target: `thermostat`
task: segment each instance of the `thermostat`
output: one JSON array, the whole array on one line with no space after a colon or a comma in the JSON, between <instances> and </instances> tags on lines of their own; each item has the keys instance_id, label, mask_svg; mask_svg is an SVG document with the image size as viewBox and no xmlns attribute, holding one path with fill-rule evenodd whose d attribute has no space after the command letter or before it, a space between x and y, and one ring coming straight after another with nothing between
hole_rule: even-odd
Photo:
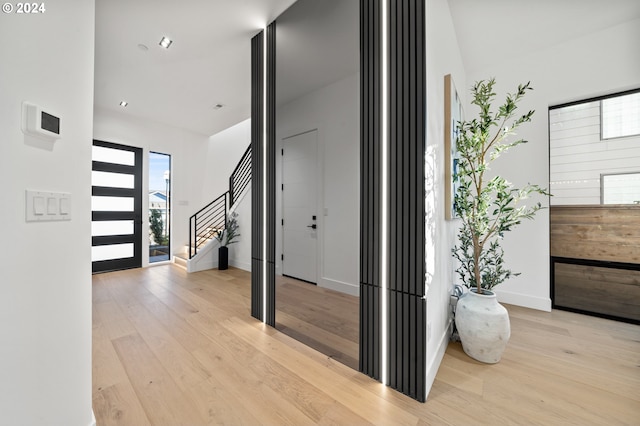
<instances>
[{"instance_id":1,"label":"thermostat","mask_svg":"<svg viewBox=\"0 0 640 426\"><path fill-rule=\"evenodd\" d=\"M54 141L60 138L60 118L50 113L43 110L37 105L27 102L23 102L22 107L22 131L26 134Z\"/></svg>"}]
</instances>

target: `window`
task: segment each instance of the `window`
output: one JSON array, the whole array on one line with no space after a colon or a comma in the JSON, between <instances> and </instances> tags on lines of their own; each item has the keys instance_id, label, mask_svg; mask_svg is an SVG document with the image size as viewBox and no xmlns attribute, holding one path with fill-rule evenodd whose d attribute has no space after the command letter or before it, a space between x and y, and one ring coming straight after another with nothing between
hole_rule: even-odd
<instances>
[{"instance_id":1,"label":"window","mask_svg":"<svg viewBox=\"0 0 640 426\"><path fill-rule=\"evenodd\" d=\"M149 152L149 159L149 262L152 263L170 260L171 253L170 244L171 214L171 155L154 152Z\"/></svg>"},{"instance_id":2,"label":"window","mask_svg":"<svg viewBox=\"0 0 640 426\"><path fill-rule=\"evenodd\" d=\"M609 139L636 135L640 135L640 93L634 93L626 95L613 97L602 100L602 139Z\"/></svg>"},{"instance_id":3,"label":"window","mask_svg":"<svg viewBox=\"0 0 640 426\"><path fill-rule=\"evenodd\" d=\"M638 179L640 175L640 90L628 92L551 107L549 111L550 175L551 205L634 204L640 197L638 193Z\"/></svg>"},{"instance_id":4,"label":"window","mask_svg":"<svg viewBox=\"0 0 640 426\"><path fill-rule=\"evenodd\" d=\"M636 173L604 174L601 177L602 199L602 204L633 204L640 205L640 172Z\"/></svg>"}]
</instances>

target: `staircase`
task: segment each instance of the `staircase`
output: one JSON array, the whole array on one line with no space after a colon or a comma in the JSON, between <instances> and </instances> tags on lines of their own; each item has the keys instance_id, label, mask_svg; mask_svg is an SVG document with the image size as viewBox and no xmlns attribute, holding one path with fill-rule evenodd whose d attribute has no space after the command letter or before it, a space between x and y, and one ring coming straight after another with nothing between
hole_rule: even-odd
<instances>
[{"instance_id":1,"label":"staircase","mask_svg":"<svg viewBox=\"0 0 640 426\"><path fill-rule=\"evenodd\" d=\"M217 258L215 249L219 246L219 242L214 238L217 234L225 229L229 212L234 208L251 182L251 147L250 144L229 178L229 190L216 198L189 218L189 243L185 248L184 253L174 255L174 263L186 268L188 272L193 272L206 269L211 269L217 266Z\"/></svg>"}]
</instances>

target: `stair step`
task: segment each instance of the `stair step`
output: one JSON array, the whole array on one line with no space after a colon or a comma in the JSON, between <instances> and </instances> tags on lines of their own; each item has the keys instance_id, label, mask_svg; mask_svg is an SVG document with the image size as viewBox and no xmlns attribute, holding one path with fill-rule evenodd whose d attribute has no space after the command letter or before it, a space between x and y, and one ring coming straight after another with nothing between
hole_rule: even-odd
<instances>
[{"instance_id":1,"label":"stair step","mask_svg":"<svg viewBox=\"0 0 640 426\"><path fill-rule=\"evenodd\" d=\"M184 267L182 268L187 269L187 259L184 258L183 255L174 255L174 263L179 266Z\"/></svg>"},{"instance_id":2,"label":"stair step","mask_svg":"<svg viewBox=\"0 0 640 426\"><path fill-rule=\"evenodd\" d=\"M190 258L189 257L188 253L177 253L173 255L175 256L173 257L186 261Z\"/></svg>"}]
</instances>

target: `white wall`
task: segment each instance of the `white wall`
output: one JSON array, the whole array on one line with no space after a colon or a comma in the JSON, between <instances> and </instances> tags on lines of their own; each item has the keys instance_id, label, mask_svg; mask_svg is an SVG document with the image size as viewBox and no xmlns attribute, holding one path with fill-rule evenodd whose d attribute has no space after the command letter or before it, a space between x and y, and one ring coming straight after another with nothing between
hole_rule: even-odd
<instances>
[{"instance_id":1,"label":"white wall","mask_svg":"<svg viewBox=\"0 0 640 426\"><path fill-rule=\"evenodd\" d=\"M209 138L208 145L205 176L202 188L202 197L205 203L211 201L220 195L229 190L229 178L251 142L251 119L247 119L214 135ZM250 271L251 267L251 183L233 210L238 214L239 236L237 242L229 246L229 264L235 267Z\"/></svg>"},{"instance_id":2,"label":"white wall","mask_svg":"<svg viewBox=\"0 0 640 426\"><path fill-rule=\"evenodd\" d=\"M188 229L189 217L203 206L202 190L204 183L208 143L208 137L182 129L106 109L96 108L94 115L94 130L93 134L95 139L143 148L143 194L148 194L148 153L152 151L171 155L172 168L171 245L172 253L182 252L189 239ZM148 239L143 237L143 266L148 264ZM143 212L148 210L148 197L143 195ZM148 217L143 215L144 222L143 229L148 229Z\"/></svg>"},{"instance_id":3,"label":"white wall","mask_svg":"<svg viewBox=\"0 0 640 426\"><path fill-rule=\"evenodd\" d=\"M91 297L90 190L94 57L94 1L60 0L46 4L46 13L36 15L0 14L0 181L4 183L0 214L0 233L2 237L0 282L0 423L10 425L88 425L92 423L91 370ZM43 106L61 118L61 138L51 150L28 144L21 130L21 103L27 100ZM27 189L71 193L71 220L63 222L25 223L25 193Z\"/></svg>"},{"instance_id":4,"label":"white wall","mask_svg":"<svg viewBox=\"0 0 640 426\"><path fill-rule=\"evenodd\" d=\"M428 0L426 9L427 23L426 43L427 55L427 148L425 169L426 183L426 240L427 330L427 393L431 386L449 340L449 330L450 318L449 297L453 283L453 259L451 254L458 222L445 220L444 166L445 168L444 146L444 75L451 74L463 103L466 98L466 79L447 0Z\"/></svg>"},{"instance_id":5,"label":"white wall","mask_svg":"<svg viewBox=\"0 0 640 426\"><path fill-rule=\"evenodd\" d=\"M522 110L536 109L532 123L524 125L519 132L519 137L529 140L528 144L519 147L501 157L493 170L505 176L518 187L530 182L548 186L549 179L548 110L549 106L633 88L640 86L640 55L636 44L640 37L640 20L636 19L626 23L540 51L532 52L516 60L506 61L484 69L466 70L469 82L496 76L498 99L503 98L506 91L513 91L519 83L530 81L534 90L528 93L522 103ZM548 210L543 210L531 221L526 222L506 236L504 243L507 266L523 274L496 288L496 292L500 301L545 310L550 310L549 242ZM468 116L473 112L468 108L464 113ZM549 204L547 198L541 200L545 206Z\"/></svg>"},{"instance_id":6,"label":"white wall","mask_svg":"<svg viewBox=\"0 0 640 426\"><path fill-rule=\"evenodd\" d=\"M318 285L355 295L359 295L359 196L360 181L359 138L359 72L279 107L276 112L276 135L277 153L281 149L282 139L314 129L318 129L319 166L322 189L318 197L318 230L319 276ZM282 242L281 227L276 228L276 272L281 274L282 264L280 257ZM282 200L280 191L276 191L276 216L279 224L281 217ZM276 157L276 188L281 184L281 158Z\"/></svg>"},{"instance_id":7,"label":"white wall","mask_svg":"<svg viewBox=\"0 0 640 426\"><path fill-rule=\"evenodd\" d=\"M202 199L206 202L210 202L229 189L229 177L244 153L251 143L251 119L247 119L210 137L208 141L206 159L206 165L205 175L202 187Z\"/></svg>"}]
</instances>

